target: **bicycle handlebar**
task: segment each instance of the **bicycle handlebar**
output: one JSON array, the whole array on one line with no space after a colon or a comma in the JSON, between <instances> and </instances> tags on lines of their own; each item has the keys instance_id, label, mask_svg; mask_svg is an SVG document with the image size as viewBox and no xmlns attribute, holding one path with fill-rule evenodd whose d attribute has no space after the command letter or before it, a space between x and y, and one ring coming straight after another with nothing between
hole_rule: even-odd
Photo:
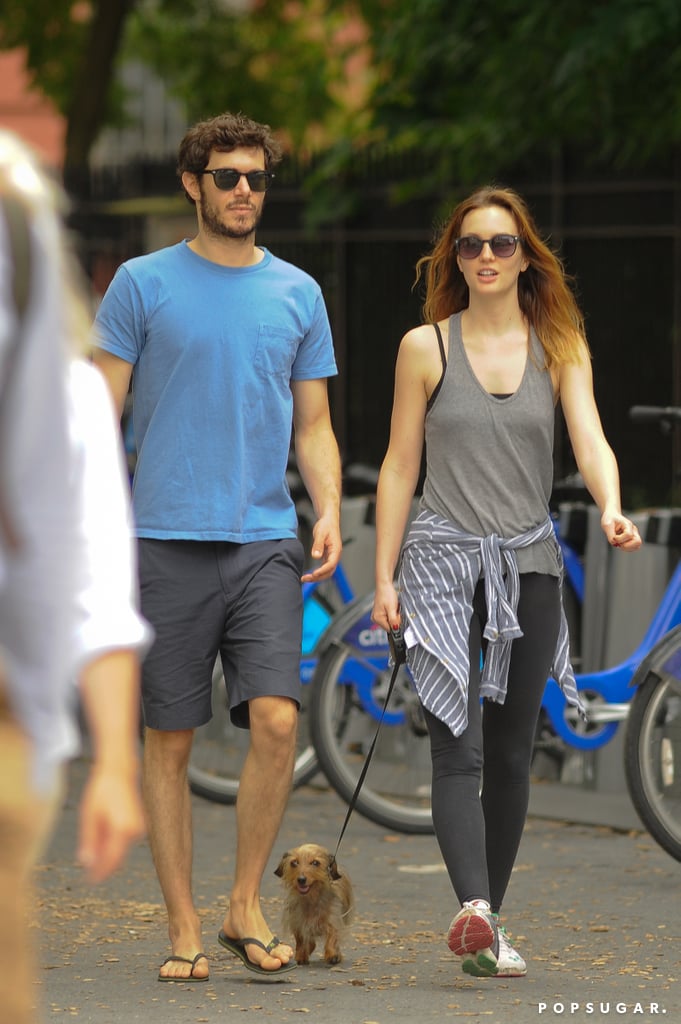
<instances>
[{"instance_id":1,"label":"bicycle handlebar","mask_svg":"<svg viewBox=\"0 0 681 1024\"><path fill-rule=\"evenodd\" d=\"M681 422L681 407L673 406L662 407L637 405L633 406L629 409L629 418L635 422L656 422L669 427L674 424Z\"/></svg>"}]
</instances>

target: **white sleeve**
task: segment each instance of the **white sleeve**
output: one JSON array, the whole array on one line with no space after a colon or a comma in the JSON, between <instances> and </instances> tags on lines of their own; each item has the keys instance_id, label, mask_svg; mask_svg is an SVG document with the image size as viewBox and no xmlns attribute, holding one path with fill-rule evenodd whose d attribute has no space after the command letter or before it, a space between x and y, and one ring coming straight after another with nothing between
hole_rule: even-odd
<instances>
[{"instance_id":1,"label":"white sleeve","mask_svg":"<svg viewBox=\"0 0 681 1024\"><path fill-rule=\"evenodd\" d=\"M94 366L78 359L71 368L71 423L74 446L79 454L79 482L81 487L84 552L82 574L77 591L76 668L107 650L133 647L143 656L151 642L152 630L139 613L135 544L133 536L129 486L125 466L121 436L109 390L100 372Z\"/></svg>"},{"instance_id":2,"label":"white sleeve","mask_svg":"<svg viewBox=\"0 0 681 1024\"><path fill-rule=\"evenodd\" d=\"M46 722L52 710L59 707L71 671L73 614L72 597L75 563L79 547L78 498L71 476L71 453L68 426L67 364L63 296L52 262L56 232L55 217L36 214L31 224L31 298L23 322L10 386L3 403L0 431L0 488L4 509L18 538L15 549L8 545L6 537L0 537L0 642L12 703L24 721L44 715ZM20 327L10 287L12 276L8 232L0 216L0 352L4 357ZM3 357L2 372L8 368Z\"/></svg>"}]
</instances>

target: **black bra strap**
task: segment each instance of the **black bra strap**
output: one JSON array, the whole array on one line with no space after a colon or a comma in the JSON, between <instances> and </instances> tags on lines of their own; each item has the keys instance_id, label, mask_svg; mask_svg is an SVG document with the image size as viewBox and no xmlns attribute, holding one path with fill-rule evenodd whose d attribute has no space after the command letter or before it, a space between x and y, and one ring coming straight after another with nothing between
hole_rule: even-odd
<instances>
[{"instance_id":1,"label":"black bra strap","mask_svg":"<svg viewBox=\"0 0 681 1024\"><path fill-rule=\"evenodd\" d=\"M443 340L442 336L441 331L438 324L434 323L433 325L437 336L443 371L443 375L446 368L446 357L445 353Z\"/></svg>"},{"instance_id":2,"label":"black bra strap","mask_svg":"<svg viewBox=\"0 0 681 1024\"><path fill-rule=\"evenodd\" d=\"M438 324L434 322L433 326L435 330L438 342L442 365L442 374L427 403L426 412L430 410L441 388L447 365L447 363L442 335Z\"/></svg>"}]
</instances>

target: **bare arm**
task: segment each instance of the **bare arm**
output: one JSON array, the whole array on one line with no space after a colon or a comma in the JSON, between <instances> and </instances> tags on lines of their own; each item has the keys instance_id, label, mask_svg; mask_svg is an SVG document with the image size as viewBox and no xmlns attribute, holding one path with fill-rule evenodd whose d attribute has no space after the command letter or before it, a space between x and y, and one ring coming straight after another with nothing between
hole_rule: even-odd
<instances>
[{"instance_id":1,"label":"bare arm","mask_svg":"<svg viewBox=\"0 0 681 1024\"><path fill-rule=\"evenodd\" d=\"M80 688L89 729L93 740L94 758L81 800L78 848L78 857L93 882L106 878L122 864L130 843L144 834L144 817L139 782L139 657L136 651L123 649L104 653L86 665L81 673Z\"/></svg>"},{"instance_id":2,"label":"bare arm","mask_svg":"<svg viewBox=\"0 0 681 1024\"><path fill-rule=\"evenodd\" d=\"M615 456L605 437L593 392L593 379L590 361L585 349L583 359L578 363L566 364L560 370L560 389L561 403L578 468L589 491L601 512L601 526L610 544L630 551L636 550L642 543L637 529L629 519L622 515L618 466Z\"/></svg>"},{"instance_id":3,"label":"bare arm","mask_svg":"<svg viewBox=\"0 0 681 1024\"><path fill-rule=\"evenodd\" d=\"M323 561L314 571L303 576L303 581L321 580L331 576L340 558L342 547L340 531L341 470L338 446L331 423L326 379L293 381L295 450L298 468L313 505L317 518L313 528L312 557Z\"/></svg>"},{"instance_id":4,"label":"bare arm","mask_svg":"<svg viewBox=\"0 0 681 1024\"><path fill-rule=\"evenodd\" d=\"M433 371L433 347L435 343L431 327L421 327L408 332L401 341L396 366L394 395L389 444L380 472L377 494L376 520L377 528L376 567L376 588L373 616L374 621L386 629L399 625L399 602L393 579L419 475L423 445L428 383Z\"/></svg>"},{"instance_id":5,"label":"bare arm","mask_svg":"<svg viewBox=\"0 0 681 1024\"><path fill-rule=\"evenodd\" d=\"M151 639L151 630L138 613L136 573L128 484L123 462L117 421L106 383L91 365L76 363L71 369L72 427L79 451L77 480L81 495L82 537L77 579L75 637L79 687L93 745L93 760L80 806L78 856L93 882L105 878L121 864L130 842L142 834L144 822L139 782L139 687L140 661Z\"/></svg>"},{"instance_id":6,"label":"bare arm","mask_svg":"<svg viewBox=\"0 0 681 1024\"><path fill-rule=\"evenodd\" d=\"M117 356L100 349L95 349L93 356L93 361L105 378L111 392L119 419L123 414L126 397L128 392L133 365Z\"/></svg>"}]
</instances>

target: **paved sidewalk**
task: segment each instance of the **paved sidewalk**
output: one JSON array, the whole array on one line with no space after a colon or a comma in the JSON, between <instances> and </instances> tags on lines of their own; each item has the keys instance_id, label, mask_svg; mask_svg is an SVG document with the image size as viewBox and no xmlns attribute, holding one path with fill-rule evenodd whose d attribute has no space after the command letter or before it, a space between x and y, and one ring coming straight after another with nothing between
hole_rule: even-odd
<instances>
[{"instance_id":1,"label":"paved sidewalk","mask_svg":"<svg viewBox=\"0 0 681 1024\"><path fill-rule=\"evenodd\" d=\"M204 924L205 947L212 964L209 984L158 984L158 967L168 952L162 901L145 842L133 849L126 870L96 889L86 886L73 862L77 800L85 766L74 763L70 793L55 838L38 872L39 908L35 930L40 952L40 996L43 1022L81 1021L85 1024L202 1024L215 1021L276 1022L310 1019L325 1024L383 1024L463 1019L493 1024L525 1024L549 1020L649 1022L681 1020L681 867L644 834L627 802L544 782L533 789L532 810L505 905L505 917L514 941L529 964L525 979L473 979L465 976L444 942L455 903L434 837L390 834L355 813L351 819L338 858L354 882L358 918L344 944L345 962L331 969L317 960L274 983L263 984L218 946L217 938L234 861L234 809L195 799L195 896ZM294 792L265 884L266 911L276 926L281 912L281 884L272 872L284 848L308 840L335 847L346 809L335 793L316 784Z\"/></svg>"},{"instance_id":2,"label":"paved sidewalk","mask_svg":"<svg viewBox=\"0 0 681 1024\"><path fill-rule=\"evenodd\" d=\"M538 818L553 819L557 817L566 823L605 826L621 831L641 831L643 827L627 793L598 792L580 786L549 782L537 782L532 785L530 800L530 815Z\"/></svg>"}]
</instances>

